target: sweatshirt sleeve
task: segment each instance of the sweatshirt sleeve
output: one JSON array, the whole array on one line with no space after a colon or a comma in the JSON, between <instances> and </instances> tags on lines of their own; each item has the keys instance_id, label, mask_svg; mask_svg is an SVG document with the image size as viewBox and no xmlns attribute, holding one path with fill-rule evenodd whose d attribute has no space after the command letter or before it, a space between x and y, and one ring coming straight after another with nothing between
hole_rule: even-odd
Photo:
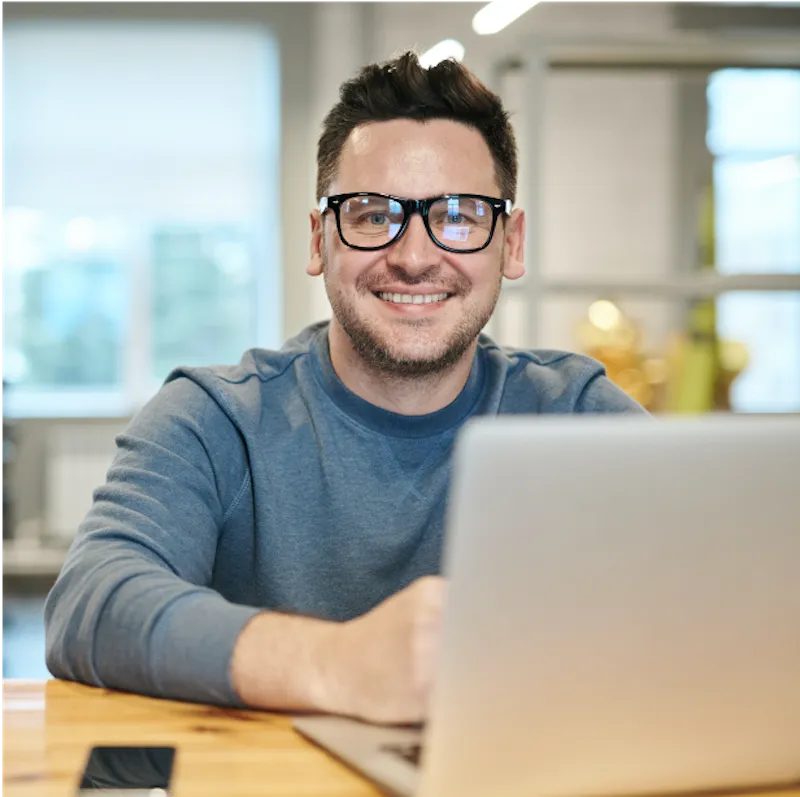
<instances>
[{"instance_id":1,"label":"sweatshirt sleeve","mask_svg":"<svg viewBox=\"0 0 800 797\"><path fill-rule=\"evenodd\" d=\"M210 587L218 538L226 522L251 485L243 441L231 418L203 388L185 377L168 382L117 439L117 452L104 486L95 491L92 508L78 530L63 567L45 605L46 659L50 672L60 678L166 698L241 706L231 683L229 669L234 644L243 627L260 610L230 603Z\"/></svg>"}]
</instances>

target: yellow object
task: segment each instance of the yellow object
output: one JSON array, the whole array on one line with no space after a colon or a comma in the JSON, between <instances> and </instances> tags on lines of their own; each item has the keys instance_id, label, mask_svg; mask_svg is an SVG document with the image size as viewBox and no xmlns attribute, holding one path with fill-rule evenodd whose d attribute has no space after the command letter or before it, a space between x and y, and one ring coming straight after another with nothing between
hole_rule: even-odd
<instances>
[{"instance_id":1,"label":"yellow object","mask_svg":"<svg viewBox=\"0 0 800 797\"><path fill-rule=\"evenodd\" d=\"M654 396L653 384L644 368L645 361L641 352L639 331L635 324L623 313L615 303L607 299L601 299L594 302L588 309L587 317L578 325L577 334L583 349L588 354L604 364L609 378L629 395L648 409L652 407Z\"/></svg>"},{"instance_id":2,"label":"yellow object","mask_svg":"<svg viewBox=\"0 0 800 797\"><path fill-rule=\"evenodd\" d=\"M747 349L743 344L729 341L719 341L716 334L716 312L714 301L704 300L695 304L689 315L689 332L673 336L663 357L646 355L642 350L640 332L636 324L624 314L616 304L607 299L601 299L592 304L576 329L581 350L604 364L609 378L629 395L648 409L655 412L696 413L730 409L730 386L748 363Z\"/></svg>"},{"instance_id":3,"label":"yellow object","mask_svg":"<svg viewBox=\"0 0 800 797\"><path fill-rule=\"evenodd\" d=\"M670 370L672 374L667 393L666 406L667 411L677 413L704 413L713 410L715 406L715 386L719 369L719 356L716 332L716 309L713 300L705 300L695 305L690 312L688 335L680 339L676 348L672 352Z\"/></svg>"},{"instance_id":4,"label":"yellow object","mask_svg":"<svg viewBox=\"0 0 800 797\"><path fill-rule=\"evenodd\" d=\"M716 305L713 299L698 301L689 311L687 333L671 351L671 377L667 393L665 409L669 412L693 414L711 412L716 406L716 387L720 372L719 343L716 330ZM697 231L698 239L698 263L700 270L715 271L716 256L715 247L715 217L713 183L709 183L701 192Z\"/></svg>"}]
</instances>

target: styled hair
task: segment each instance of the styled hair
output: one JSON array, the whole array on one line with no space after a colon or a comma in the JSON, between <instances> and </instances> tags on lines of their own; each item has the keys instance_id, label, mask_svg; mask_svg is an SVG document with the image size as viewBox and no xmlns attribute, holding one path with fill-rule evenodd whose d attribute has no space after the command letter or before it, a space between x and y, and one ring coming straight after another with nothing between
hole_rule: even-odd
<instances>
[{"instance_id":1,"label":"styled hair","mask_svg":"<svg viewBox=\"0 0 800 797\"><path fill-rule=\"evenodd\" d=\"M516 141L509 119L500 99L466 67L452 59L445 60L428 69L421 65L415 52L407 51L391 61L362 68L358 75L341 86L339 101L326 116L317 149L317 199L326 194L337 173L342 149L354 129L364 124L402 119L409 119L421 122L436 119L452 120L474 128L481 134L489 149L495 166L495 177L504 198L515 200L518 170Z\"/></svg>"}]
</instances>

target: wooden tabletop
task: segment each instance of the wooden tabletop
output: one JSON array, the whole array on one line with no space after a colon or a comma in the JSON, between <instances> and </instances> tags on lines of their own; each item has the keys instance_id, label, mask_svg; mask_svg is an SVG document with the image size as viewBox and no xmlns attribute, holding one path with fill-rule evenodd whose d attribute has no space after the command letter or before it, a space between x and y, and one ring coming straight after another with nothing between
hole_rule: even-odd
<instances>
[{"instance_id":1,"label":"wooden tabletop","mask_svg":"<svg viewBox=\"0 0 800 797\"><path fill-rule=\"evenodd\" d=\"M7 681L3 682L3 797L73 797L90 748L95 745L134 745L175 746L177 750L170 794L179 797L375 797L380 793L366 781L292 731L289 717L261 712L233 710L142 697L58 681Z\"/></svg>"},{"instance_id":2,"label":"wooden tabletop","mask_svg":"<svg viewBox=\"0 0 800 797\"><path fill-rule=\"evenodd\" d=\"M169 797L377 797L380 793L365 780L292 731L289 717L263 712L227 709L148 698L60 681L10 681L3 681L3 797L75 797L77 783L92 745L174 746L178 748ZM800 789L761 792L758 797L800 797ZM756 797L754 792L736 797Z\"/></svg>"}]
</instances>

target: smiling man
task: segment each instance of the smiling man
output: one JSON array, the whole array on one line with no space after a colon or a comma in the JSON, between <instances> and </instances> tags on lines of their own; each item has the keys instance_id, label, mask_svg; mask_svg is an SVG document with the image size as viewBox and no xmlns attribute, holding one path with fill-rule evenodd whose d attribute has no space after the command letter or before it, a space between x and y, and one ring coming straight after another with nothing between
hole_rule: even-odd
<instances>
[{"instance_id":1,"label":"smiling man","mask_svg":"<svg viewBox=\"0 0 800 797\"><path fill-rule=\"evenodd\" d=\"M409 52L390 63L367 67L341 90L341 99L326 118L318 150L318 207L311 214L310 274L324 278L334 318L305 330L279 351L251 350L234 367L178 368L118 440L118 454L82 525L46 605L47 663L55 676L164 697L265 708L327 711L383 722L414 722L425 717L446 584L439 575L452 450L458 431L470 417L508 413L644 412L608 380L598 362L565 352L503 349L481 334L498 300L502 279L523 276L525 221L523 209L514 209L517 167L514 137L502 103L463 66L448 60L426 71Z\"/></svg>"},{"instance_id":2,"label":"smiling man","mask_svg":"<svg viewBox=\"0 0 800 797\"><path fill-rule=\"evenodd\" d=\"M509 179L502 179L481 131L458 120L425 117L425 104L417 111L422 118L373 121L365 108L365 120L353 127L352 108L338 106L329 117L329 129L320 141L320 194L320 211L312 214L312 256L309 273L323 274L334 317L328 333L332 363L340 379L355 392L380 407L414 416L434 411L452 402L463 388L473 361L479 333L489 320L497 301L503 276L514 279L523 275L524 213L519 209L509 215L515 188L513 136L509 127L493 144L509 162ZM329 148L337 148L336 170L326 169ZM348 127L353 128L345 141L340 140ZM402 61L399 69L410 68Z\"/></svg>"}]
</instances>

